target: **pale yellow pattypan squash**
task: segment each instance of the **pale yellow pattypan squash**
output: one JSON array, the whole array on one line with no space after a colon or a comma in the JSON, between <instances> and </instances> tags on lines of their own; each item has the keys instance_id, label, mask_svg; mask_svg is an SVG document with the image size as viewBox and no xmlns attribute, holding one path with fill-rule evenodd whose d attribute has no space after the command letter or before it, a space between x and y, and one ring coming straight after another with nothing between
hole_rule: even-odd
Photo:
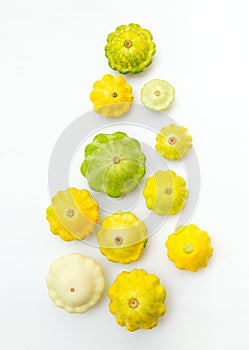
<instances>
[{"instance_id":1,"label":"pale yellow pattypan squash","mask_svg":"<svg viewBox=\"0 0 249 350\"><path fill-rule=\"evenodd\" d=\"M59 258L52 263L46 278L46 283L50 297L56 306L64 309L70 313L83 313L87 311L98 302L101 297L105 287L105 281L102 270L99 264L93 260L77 253L73 253Z\"/></svg>"},{"instance_id":2,"label":"pale yellow pattypan squash","mask_svg":"<svg viewBox=\"0 0 249 350\"><path fill-rule=\"evenodd\" d=\"M109 287L108 294L110 301L110 311L116 318L117 323L121 326L125 326L129 332L135 331L141 328L146 329L150 329L157 326L158 318L164 315L166 311L166 307L164 303L166 296L165 288L160 284L160 280L156 275L147 273L147 272L141 269L135 269L130 272L123 272L118 275L114 283Z\"/></svg>"},{"instance_id":3,"label":"pale yellow pattypan squash","mask_svg":"<svg viewBox=\"0 0 249 350\"><path fill-rule=\"evenodd\" d=\"M77 240L81 240L92 233L96 224L99 220L100 215L98 209L98 204L91 196L89 192L85 189L81 190L71 187L64 191L58 192L52 199L51 206L48 207L46 213L46 217L50 224L50 229L53 234L60 236L62 240L68 241Z\"/></svg>"},{"instance_id":4,"label":"pale yellow pattypan squash","mask_svg":"<svg viewBox=\"0 0 249 350\"><path fill-rule=\"evenodd\" d=\"M122 76L114 76L110 74L107 74L102 77L102 79L95 82L93 86L93 89L90 95L90 98L94 105L94 111L99 114L101 114L106 117L120 117L130 109L130 103L133 101L132 88L126 81Z\"/></svg>"},{"instance_id":5,"label":"pale yellow pattypan squash","mask_svg":"<svg viewBox=\"0 0 249 350\"><path fill-rule=\"evenodd\" d=\"M186 156L186 155L192 146L192 137L188 134L188 130L182 126L178 126L174 124L171 124L166 127L163 127L159 133L156 138L156 149L164 158L172 160L177 160Z\"/></svg>"},{"instance_id":6,"label":"pale yellow pattypan squash","mask_svg":"<svg viewBox=\"0 0 249 350\"><path fill-rule=\"evenodd\" d=\"M171 170L166 171L162 171L162 170L155 173L154 176L150 177L146 180L146 184L144 189L143 194L146 200L146 204L148 208L155 211L159 215L175 215L184 208L188 195L188 191L186 187L186 183L184 179Z\"/></svg>"},{"instance_id":7,"label":"pale yellow pattypan squash","mask_svg":"<svg viewBox=\"0 0 249 350\"><path fill-rule=\"evenodd\" d=\"M208 260L212 255L213 251L210 238L207 232L201 230L195 225L191 224L187 226L179 226L174 233L169 236L166 242L166 246L168 250L168 258L174 263L177 268L181 269L185 269L194 272L198 270L199 268L203 268L207 266Z\"/></svg>"},{"instance_id":8,"label":"pale yellow pattypan squash","mask_svg":"<svg viewBox=\"0 0 249 350\"><path fill-rule=\"evenodd\" d=\"M125 264L135 261L139 259L145 246L147 242L147 229L144 223L137 218L133 213L129 212L117 212L107 217L102 221L99 231L97 233L97 237L100 248L101 253L106 256L108 260L115 262L119 262Z\"/></svg>"},{"instance_id":9,"label":"pale yellow pattypan squash","mask_svg":"<svg viewBox=\"0 0 249 350\"><path fill-rule=\"evenodd\" d=\"M140 94L140 98L142 102L148 109L156 111L162 111L167 109L173 103L175 96L175 91L174 87L167 82L167 81L159 79L155 79L148 81L142 88Z\"/></svg>"}]
</instances>

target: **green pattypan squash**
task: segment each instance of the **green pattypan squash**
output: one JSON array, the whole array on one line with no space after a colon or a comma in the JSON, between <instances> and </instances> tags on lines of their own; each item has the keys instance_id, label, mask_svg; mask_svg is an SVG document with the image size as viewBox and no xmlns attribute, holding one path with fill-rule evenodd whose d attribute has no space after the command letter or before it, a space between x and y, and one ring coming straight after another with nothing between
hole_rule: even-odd
<instances>
[{"instance_id":1,"label":"green pattypan squash","mask_svg":"<svg viewBox=\"0 0 249 350\"><path fill-rule=\"evenodd\" d=\"M116 132L112 134L99 134L94 138L93 142L86 146L85 151L85 159L82 164L81 169L82 175L86 177L89 185L93 190L106 193L109 197L119 197L126 193L134 190L137 186L139 182L146 172L145 163L146 156L141 151L139 142L135 139L130 137L123 132Z\"/></svg>"},{"instance_id":2,"label":"green pattypan squash","mask_svg":"<svg viewBox=\"0 0 249 350\"><path fill-rule=\"evenodd\" d=\"M156 47L151 34L149 30L141 28L138 24L132 24L126 25L122 25L116 28L116 31L109 34L107 40L107 44L105 48L105 53L108 60L109 65L112 69L117 70L121 73L125 74L130 72L131 73L138 73L143 71L145 67L149 66L152 62L152 58L156 51Z\"/></svg>"}]
</instances>

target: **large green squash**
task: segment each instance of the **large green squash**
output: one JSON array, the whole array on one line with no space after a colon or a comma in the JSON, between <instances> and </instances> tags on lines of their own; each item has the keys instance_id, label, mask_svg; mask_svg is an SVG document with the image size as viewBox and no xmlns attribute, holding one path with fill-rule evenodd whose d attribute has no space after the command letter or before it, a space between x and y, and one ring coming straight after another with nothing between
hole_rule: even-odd
<instances>
[{"instance_id":1,"label":"large green squash","mask_svg":"<svg viewBox=\"0 0 249 350\"><path fill-rule=\"evenodd\" d=\"M94 138L93 142L87 145L85 149L85 159L82 164L81 169L82 175L86 177L89 185L93 190L106 193L109 197L119 197L126 193L134 190L137 186L139 182L146 172L145 163L146 156L141 151L139 142L135 139L130 137L123 132L116 132L112 134L99 134Z\"/></svg>"},{"instance_id":2,"label":"large green squash","mask_svg":"<svg viewBox=\"0 0 249 350\"><path fill-rule=\"evenodd\" d=\"M122 25L116 28L116 31L109 34L107 40L107 44L105 48L105 54L108 59L109 66L113 69L118 71L124 74L129 73L138 73L143 71L145 67L149 66L152 62L152 58L156 51L156 47L151 34L149 30L141 28L138 24L132 24L126 25Z\"/></svg>"}]
</instances>

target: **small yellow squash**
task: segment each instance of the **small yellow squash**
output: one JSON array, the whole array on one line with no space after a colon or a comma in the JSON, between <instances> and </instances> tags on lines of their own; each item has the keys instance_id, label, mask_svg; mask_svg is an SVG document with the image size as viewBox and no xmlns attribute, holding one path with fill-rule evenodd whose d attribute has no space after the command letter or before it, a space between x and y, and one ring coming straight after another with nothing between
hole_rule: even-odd
<instances>
[{"instance_id":1,"label":"small yellow squash","mask_svg":"<svg viewBox=\"0 0 249 350\"><path fill-rule=\"evenodd\" d=\"M135 261L139 259L147 242L147 234L146 236L147 229L144 223L137 218L133 213L129 212L117 212L107 217L102 221L101 226L97 234L97 238L100 246L100 250L102 254L106 256L108 260L115 262L119 262L125 264Z\"/></svg>"},{"instance_id":2,"label":"small yellow squash","mask_svg":"<svg viewBox=\"0 0 249 350\"><path fill-rule=\"evenodd\" d=\"M93 89L90 95L90 98L94 105L94 111L99 114L101 114L106 117L120 117L130 109L130 103L133 101L132 88L126 81L122 76L114 76L110 74L105 74L102 79L95 82L93 86Z\"/></svg>"},{"instance_id":3,"label":"small yellow squash","mask_svg":"<svg viewBox=\"0 0 249 350\"><path fill-rule=\"evenodd\" d=\"M51 206L48 207L46 213L46 217L50 224L50 229L53 234L60 236L61 239L66 241L81 240L92 233L96 224L99 220L100 216L97 203L91 196L89 192L85 189L81 190L71 187L64 191L58 192L55 197L52 198Z\"/></svg>"},{"instance_id":4,"label":"small yellow squash","mask_svg":"<svg viewBox=\"0 0 249 350\"><path fill-rule=\"evenodd\" d=\"M50 297L56 306L64 309L70 313L83 313L87 311L98 302L101 297L105 287L105 282L102 270L99 264L94 261L94 260L77 253L73 253L59 258L52 263L46 278L46 283Z\"/></svg>"},{"instance_id":5,"label":"small yellow squash","mask_svg":"<svg viewBox=\"0 0 249 350\"><path fill-rule=\"evenodd\" d=\"M163 127L159 134L157 135L156 140L156 149L164 158L172 160L177 160L186 156L186 155L192 146L192 137L188 134L188 130L182 126L178 126L174 124L171 124L166 127Z\"/></svg>"},{"instance_id":6,"label":"small yellow squash","mask_svg":"<svg viewBox=\"0 0 249 350\"><path fill-rule=\"evenodd\" d=\"M158 318L164 315L166 311L166 307L164 303L166 296L165 288L160 284L160 280L156 275L147 273L147 272L141 269L135 269L130 272L123 272L118 275L114 283L109 287L108 294L110 301L110 306L109 304L110 311L116 318L117 323L121 326L125 326L127 330L132 332L141 328L146 329L150 329L157 326Z\"/></svg>"},{"instance_id":7,"label":"small yellow squash","mask_svg":"<svg viewBox=\"0 0 249 350\"><path fill-rule=\"evenodd\" d=\"M188 191L186 187L186 183L184 179L171 170L166 171L162 171L162 170L155 173L154 176L150 177L146 180L146 184L144 189L143 194L146 200L146 204L148 208L155 211L159 215L175 215L184 208L188 195Z\"/></svg>"},{"instance_id":8,"label":"small yellow squash","mask_svg":"<svg viewBox=\"0 0 249 350\"><path fill-rule=\"evenodd\" d=\"M185 269L194 272L198 270L199 268L203 268L207 266L208 260L212 255L213 249L210 243L210 238L207 232L201 230L195 225L191 224L187 226L179 226L174 233L169 236L166 242L166 246L168 250L168 258L174 263L177 268L181 269Z\"/></svg>"}]
</instances>

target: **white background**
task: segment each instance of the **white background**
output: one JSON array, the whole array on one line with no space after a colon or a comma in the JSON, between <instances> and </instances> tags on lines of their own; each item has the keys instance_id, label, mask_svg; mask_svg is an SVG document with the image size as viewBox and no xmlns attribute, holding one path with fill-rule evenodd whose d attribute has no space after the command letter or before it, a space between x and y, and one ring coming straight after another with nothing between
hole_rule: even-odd
<instances>
[{"instance_id":1,"label":"white background","mask_svg":"<svg viewBox=\"0 0 249 350\"><path fill-rule=\"evenodd\" d=\"M247 225L249 180L248 163L249 140L248 135L248 61L248 2L240 0L145 1L57 0L0 0L0 119L0 159L1 163L0 202L1 231L0 252L0 350L105 349L142 349L195 350L226 349L249 350L249 282L248 271L249 233ZM187 126L194 139L194 146L200 161L202 184L200 201L192 221L209 232L215 251L207 269L194 273L178 270L166 257L164 242L169 233L166 227L152 237L140 261L126 266L109 263L97 250L79 242L67 243L52 235L45 218L45 210L50 201L47 189L47 173L50 154L59 135L75 119L92 108L89 96L93 82L111 71L108 67L104 51L107 34L121 24L138 23L152 32L157 46L157 53L151 66L142 74L126 77L134 89L135 102L139 102L139 90L146 81L155 77L169 80L176 89L176 100L168 112L179 124ZM140 267L157 274L167 290L167 313L153 330L130 333L117 325L113 316L108 311L107 288L99 304L84 315L72 315L55 307L48 297L44 280L50 264L55 258L72 252L80 252L95 259L102 265L108 287L120 271Z\"/></svg>"}]
</instances>

